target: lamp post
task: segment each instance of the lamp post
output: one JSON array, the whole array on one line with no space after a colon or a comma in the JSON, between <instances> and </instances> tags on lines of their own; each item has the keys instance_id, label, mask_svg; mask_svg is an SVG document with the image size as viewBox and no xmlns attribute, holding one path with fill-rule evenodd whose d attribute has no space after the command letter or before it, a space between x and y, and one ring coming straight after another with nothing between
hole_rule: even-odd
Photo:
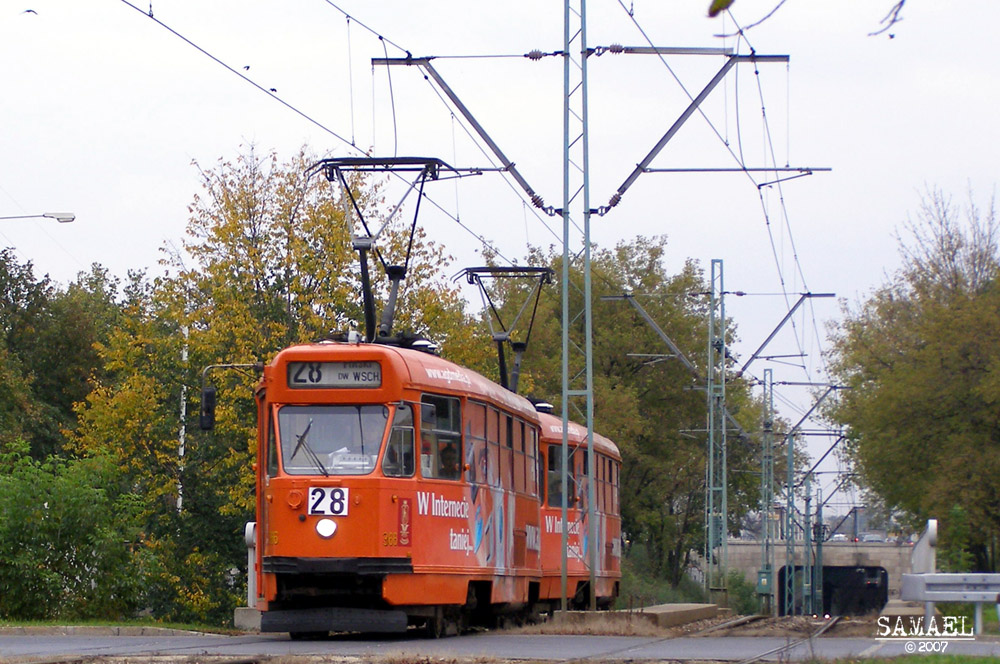
<instances>
[{"instance_id":1,"label":"lamp post","mask_svg":"<svg viewBox=\"0 0 1000 664\"><path fill-rule=\"evenodd\" d=\"M75 221L75 213L51 213L47 213L30 215L0 216L0 220L26 219L31 218L48 218L53 219L61 223L67 223Z\"/></svg>"}]
</instances>

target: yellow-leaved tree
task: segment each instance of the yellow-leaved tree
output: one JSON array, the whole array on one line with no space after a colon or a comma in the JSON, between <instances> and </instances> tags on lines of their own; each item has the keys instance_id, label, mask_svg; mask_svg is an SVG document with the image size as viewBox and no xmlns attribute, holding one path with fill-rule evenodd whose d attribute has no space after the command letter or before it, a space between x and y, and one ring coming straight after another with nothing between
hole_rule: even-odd
<instances>
[{"instance_id":1,"label":"yellow-leaved tree","mask_svg":"<svg viewBox=\"0 0 1000 664\"><path fill-rule=\"evenodd\" d=\"M151 590L149 604L158 617L226 623L242 594L243 577L231 571L245 565L242 526L253 517L254 489L252 464L256 451L253 391L257 378L254 371L213 373L218 393L217 425L211 433L196 429L201 370L208 365L266 363L284 346L325 338L333 330L361 329L363 319L358 260L350 245L351 226L345 218L339 190L306 172L314 160L304 150L288 161L250 149L231 161L220 160L213 169L200 169L203 189L194 198L183 251L169 246L165 276L150 280L135 275L126 293L126 321L101 350L110 378L98 385L78 411L80 425L71 442L77 454L110 454L117 461L123 485L142 495L146 526L144 545ZM445 278L448 259L441 246L429 241L419 229L413 240L410 268L400 300L396 329L417 331L441 343L442 353L460 362L483 354L457 290ZM359 177L351 181L352 191L367 215L377 219L384 214L380 182ZM409 240L408 229L390 227L381 244L386 255L402 254ZM376 288L376 300L386 297L385 287Z\"/></svg>"}]
</instances>

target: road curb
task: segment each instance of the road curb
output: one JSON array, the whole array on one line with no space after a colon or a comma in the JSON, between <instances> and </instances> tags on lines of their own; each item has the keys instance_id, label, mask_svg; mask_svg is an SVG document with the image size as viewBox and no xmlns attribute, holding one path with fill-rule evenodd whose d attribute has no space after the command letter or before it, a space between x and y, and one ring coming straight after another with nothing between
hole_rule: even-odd
<instances>
[{"instance_id":1,"label":"road curb","mask_svg":"<svg viewBox=\"0 0 1000 664\"><path fill-rule=\"evenodd\" d=\"M195 635L204 636L209 636L213 634L162 627L114 626L0 626L0 636L18 635L61 636L191 636Z\"/></svg>"}]
</instances>

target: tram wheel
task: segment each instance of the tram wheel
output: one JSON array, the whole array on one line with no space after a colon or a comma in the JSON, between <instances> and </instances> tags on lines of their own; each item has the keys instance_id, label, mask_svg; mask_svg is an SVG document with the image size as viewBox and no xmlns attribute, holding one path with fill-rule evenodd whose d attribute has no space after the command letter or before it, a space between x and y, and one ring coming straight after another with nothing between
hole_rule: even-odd
<instances>
[{"instance_id":1,"label":"tram wheel","mask_svg":"<svg viewBox=\"0 0 1000 664\"><path fill-rule=\"evenodd\" d=\"M438 639L445 633L445 622L442 607L434 607L434 612L433 616L428 617L423 629L424 634L427 638Z\"/></svg>"}]
</instances>

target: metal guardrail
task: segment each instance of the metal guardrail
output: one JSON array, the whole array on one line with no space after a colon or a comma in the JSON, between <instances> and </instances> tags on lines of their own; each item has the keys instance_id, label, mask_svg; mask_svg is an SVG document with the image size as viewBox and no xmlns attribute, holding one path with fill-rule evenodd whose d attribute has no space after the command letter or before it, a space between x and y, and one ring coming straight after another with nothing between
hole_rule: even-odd
<instances>
[{"instance_id":1,"label":"metal guardrail","mask_svg":"<svg viewBox=\"0 0 1000 664\"><path fill-rule=\"evenodd\" d=\"M970 602L975 604L975 634L981 634L983 629L982 608L985 603L997 603L1000 609L1000 573L925 573L923 574L903 574L900 597L907 601L919 601L928 604L927 616L933 616L933 604L937 602Z\"/></svg>"}]
</instances>

